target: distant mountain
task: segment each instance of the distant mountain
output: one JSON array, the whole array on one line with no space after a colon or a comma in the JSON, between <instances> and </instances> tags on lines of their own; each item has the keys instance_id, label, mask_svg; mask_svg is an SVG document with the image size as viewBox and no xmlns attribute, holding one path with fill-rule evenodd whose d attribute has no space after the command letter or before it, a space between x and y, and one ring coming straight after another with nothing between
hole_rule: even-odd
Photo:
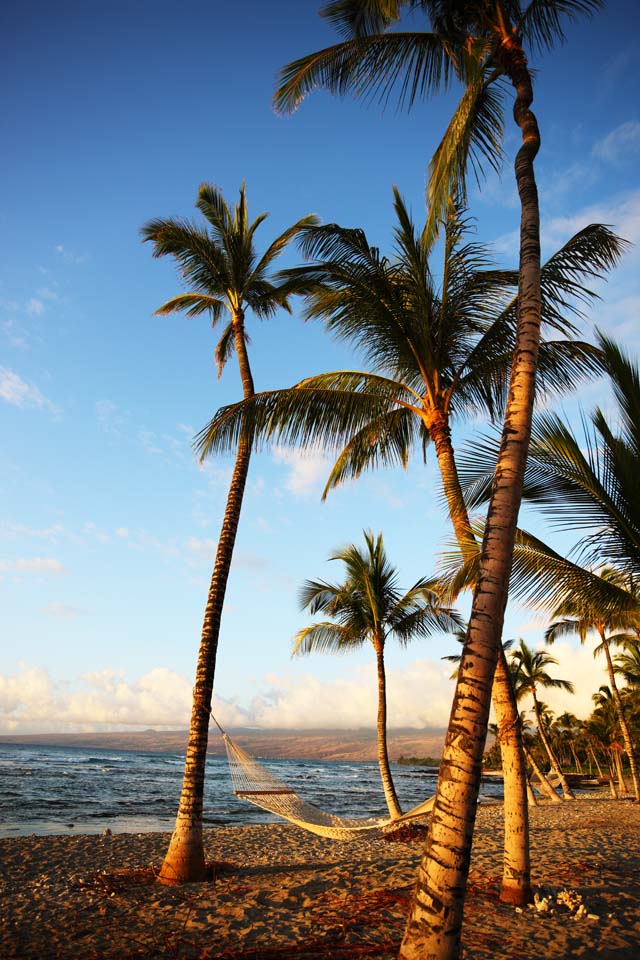
<instances>
[{"instance_id":1,"label":"distant mountain","mask_svg":"<svg viewBox=\"0 0 640 960\"><path fill-rule=\"evenodd\" d=\"M235 742L257 757L335 761L371 761L377 758L376 732L371 729L339 730L325 729L297 731L289 729L260 730L253 728L240 728L229 731ZM188 731L158 731L152 730L97 733L56 733L25 735L0 735L0 743L41 745L130 750L156 752L185 753ZM388 744L391 760L397 760L400 756L421 757L438 757L442 754L445 732L444 728L431 728L419 729L403 728L388 731ZM214 755L224 755L224 745L216 730L211 730L208 752Z\"/></svg>"}]
</instances>

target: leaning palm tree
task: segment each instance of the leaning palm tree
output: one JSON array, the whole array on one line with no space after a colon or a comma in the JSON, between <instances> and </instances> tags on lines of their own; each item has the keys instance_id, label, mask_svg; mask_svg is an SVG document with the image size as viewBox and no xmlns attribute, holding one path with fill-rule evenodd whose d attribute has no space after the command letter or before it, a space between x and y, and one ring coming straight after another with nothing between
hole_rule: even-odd
<instances>
[{"instance_id":1,"label":"leaning palm tree","mask_svg":"<svg viewBox=\"0 0 640 960\"><path fill-rule=\"evenodd\" d=\"M619 724L630 765L631 775L636 801L640 802L640 777L636 752L616 680L615 668L610 648L628 638L628 634L619 632L633 628L638 622L638 615L612 621L610 617L598 610L595 604L585 605L584 599L566 598L554 612L554 621L545 632L545 641L552 644L556 639L567 636L578 636L583 645L589 634L594 633L599 637L600 642L594 651L594 656L603 652L606 660L610 691L616 710ZM600 578L614 583L623 589L627 584L626 579L610 566L599 571Z\"/></svg>"},{"instance_id":2,"label":"leaning palm tree","mask_svg":"<svg viewBox=\"0 0 640 960\"><path fill-rule=\"evenodd\" d=\"M304 217L274 240L260 257L254 247L254 234L267 215L262 213L253 223L249 223L244 183L240 190L239 201L231 211L219 189L204 183L199 190L196 206L205 219L205 225L201 226L183 219L153 219L142 228L143 240L153 243L153 257L171 256L177 263L182 280L189 289L164 303L155 313L162 314L182 311L191 317L207 314L214 328L227 316L215 354L219 374L235 350L245 399L254 395L254 384L248 356L244 314L249 310L260 318L269 318L280 308L288 309L286 286L270 278L270 267L298 230L316 223L314 217ZM180 883L205 879L205 866L202 829L203 797L208 731L221 617L252 448L251 442L244 439L239 442L219 538L205 610L199 650L183 782L175 827L159 878L164 883Z\"/></svg>"},{"instance_id":3,"label":"leaning palm tree","mask_svg":"<svg viewBox=\"0 0 640 960\"><path fill-rule=\"evenodd\" d=\"M282 109L291 110L314 88L323 86L335 92L378 93L384 97L395 88L411 102L418 96L434 94L454 76L465 86L462 99L431 164L429 185L430 233L443 213L449 197L462 187L469 163L498 165L501 145L503 84L510 83L515 93L513 115L521 133L521 145L515 160L515 174L521 204L518 325L502 439L465 650L450 719L434 813L401 953L404 960L426 955L444 960L458 956L465 894L493 678L499 654L516 525L530 433L540 335L540 251L539 208L534 162L540 146L540 132L532 107L533 89L524 44L549 48L563 36L562 19L599 9L602 0L532 0L526 5L513 0L333 0L322 11L349 39L285 66L275 103ZM386 32L404 10L419 9L429 17L430 32Z\"/></svg>"},{"instance_id":4,"label":"leaning palm tree","mask_svg":"<svg viewBox=\"0 0 640 960\"><path fill-rule=\"evenodd\" d=\"M388 559L380 533L375 539L372 532L364 531L364 550L352 544L335 552L329 559L342 561L345 568L345 580L338 584L321 580L305 582L300 595L301 606L312 614L324 613L333 619L315 623L299 631L294 640L294 655L316 652L349 652L369 642L374 648L377 668L378 694L377 729L378 759L386 802L392 819L402 814L390 770L387 743L387 707L384 653L387 640L392 637L404 646L417 637L425 637L435 631L450 632L460 629L461 621L454 611L440 607L426 580L422 579L403 595L398 586L398 573Z\"/></svg>"},{"instance_id":5,"label":"leaning palm tree","mask_svg":"<svg viewBox=\"0 0 640 960\"><path fill-rule=\"evenodd\" d=\"M515 273L493 269L485 247L469 240L469 225L459 204L450 203L444 230L442 285L438 287L430 267L431 244L424 230L417 230L399 194L395 191L395 257L383 257L362 231L333 224L304 231L300 241L309 264L283 274L306 297L306 317L323 319L331 333L357 347L371 371L340 371L309 378L290 390L270 392L218 412L199 437L202 455L234 445L246 426L259 440L321 445L339 454L324 491L381 464L407 463L413 449L433 445L457 542L463 554L477 556L479 550L460 489L451 434L454 421L474 412L494 416L504 405L515 333L518 297L514 295ZM569 387L598 368L600 352L576 339L570 312L593 296L583 282L613 267L621 251L621 241L604 226L593 224L576 234L543 266L543 318L548 331L556 331L564 338L541 343L538 388L541 394ZM505 859L501 897L512 902L527 902L530 892L526 813L526 772L519 742L518 715L503 656L498 662L494 695L505 773Z\"/></svg>"},{"instance_id":6,"label":"leaning palm tree","mask_svg":"<svg viewBox=\"0 0 640 960\"><path fill-rule=\"evenodd\" d=\"M512 651L510 656L516 668L517 686L517 696L521 699L527 694L531 695L539 735L549 759L551 769L560 782L563 794L566 799L575 799L563 773L562 769L548 736L544 722L542 706L538 697L538 690L542 688L563 689L573 694L574 686L570 681L552 677L547 668L552 665L557 664L557 660L542 650L532 651L521 638L518 648Z\"/></svg>"}]
</instances>

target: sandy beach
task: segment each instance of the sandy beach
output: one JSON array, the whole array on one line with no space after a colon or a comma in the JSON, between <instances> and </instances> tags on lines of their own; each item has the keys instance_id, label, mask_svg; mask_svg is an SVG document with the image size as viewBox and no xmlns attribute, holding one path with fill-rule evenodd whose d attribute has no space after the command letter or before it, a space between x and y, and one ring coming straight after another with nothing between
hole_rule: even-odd
<instances>
[{"instance_id":1,"label":"sandy beach","mask_svg":"<svg viewBox=\"0 0 640 960\"><path fill-rule=\"evenodd\" d=\"M5 960L151 960L156 957L171 960L269 960L364 957L386 960L396 956L422 843L360 840L348 843L323 840L286 824L215 829L206 831L207 857L216 864L211 882L177 888L162 887L151 881L167 846L168 834L139 834L24 837L0 841L0 864L2 925L0 956ZM521 911L500 904L497 896L501 870L502 804L483 804L479 810L465 926L465 960L563 960L580 957L607 960L636 960L640 954L640 805L597 797L559 804L542 803L531 811L533 880L547 909L528 908ZM570 890L571 907L556 901L564 888Z\"/></svg>"}]
</instances>

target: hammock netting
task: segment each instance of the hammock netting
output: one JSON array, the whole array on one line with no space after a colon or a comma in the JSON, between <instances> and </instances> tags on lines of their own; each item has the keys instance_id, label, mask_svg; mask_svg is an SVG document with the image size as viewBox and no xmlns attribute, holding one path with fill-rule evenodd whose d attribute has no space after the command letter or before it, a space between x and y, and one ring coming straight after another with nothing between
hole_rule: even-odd
<instances>
[{"instance_id":1,"label":"hammock netting","mask_svg":"<svg viewBox=\"0 0 640 960\"><path fill-rule=\"evenodd\" d=\"M431 797L398 818L393 819L381 817L363 819L345 818L329 813L302 799L269 770L252 757L223 733L234 792L237 796L306 830L328 838L346 840L363 835L374 836L396 828L404 822L426 815L431 809L435 798Z\"/></svg>"}]
</instances>

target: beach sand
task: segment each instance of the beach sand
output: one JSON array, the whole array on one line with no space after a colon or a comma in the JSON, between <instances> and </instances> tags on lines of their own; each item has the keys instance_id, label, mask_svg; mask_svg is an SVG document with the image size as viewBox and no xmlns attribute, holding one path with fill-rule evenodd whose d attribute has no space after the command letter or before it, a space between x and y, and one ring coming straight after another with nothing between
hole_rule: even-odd
<instances>
[{"instance_id":1,"label":"beach sand","mask_svg":"<svg viewBox=\"0 0 640 960\"><path fill-rule=\"evenodd\" d=\"M354 841L348 843L324 840L285 824L211 829L206 831L207 857L218 864L212 881L170 889L150 882L150 871L160 867L169 834L139 834L24 837L0 841L1 920L0 955L4 960L154 960L161 957L170 960L270 960L363 957L390 960L397 955L422 842ZM640 805L597 797L559 804L542 803L531 811L532 875L541 896L550 896L567 887L581 896L585 907L581 920L568 907L556 906L553 913L527 908L521 911L498 902L502 847L502 804L485 804L479 808L464 928L465 960L566 960L570 959L637 960L640 955Z\"/></svg>"}]
</instances>

